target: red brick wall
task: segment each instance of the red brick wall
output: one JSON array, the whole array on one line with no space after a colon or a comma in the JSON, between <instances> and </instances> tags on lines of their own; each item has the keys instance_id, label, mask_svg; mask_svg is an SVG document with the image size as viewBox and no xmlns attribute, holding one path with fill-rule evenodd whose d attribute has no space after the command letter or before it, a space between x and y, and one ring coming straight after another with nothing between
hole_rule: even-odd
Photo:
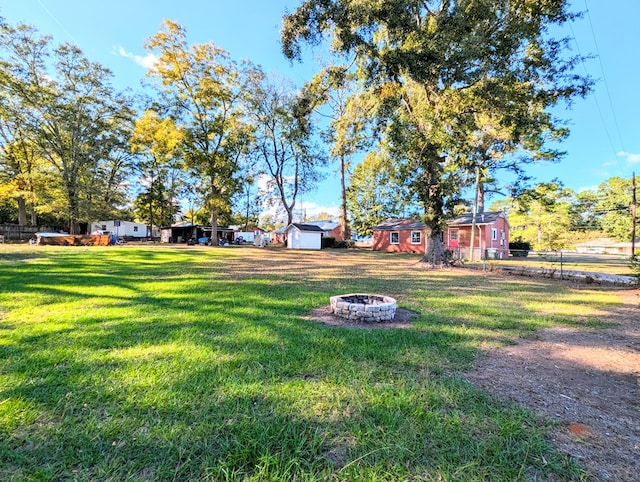
<instances>
[{"instance_id":1,"label":"red brick wall","mask_svg":"<svg viewBox=\"0 0 640 482\"><path fill-rule=\"evenodd\" d=\"M342 234L342 228L340 225L328 232L328 236L331 237L335 238L336 241L342 241L344 240Z\"/></svg>"},{"instance_id":2,"label":"red brick wall","mask_svg":"<svg viewBox=\"0 0 640 482\"><path fill-rule=\"evenodd\" d=\"M494 248L501 252L504 259L508 256L509 231L506 219L502 218L498 218L494 223L476 226L474 245L474 250L482 248L484 257L484 251L488 248ZM450 239L450 229L458 229L458 239L459 247L463 249L470 247L471 235L471 226L460 226L447 229L446 241ZM497 229L497 239L492 240L492 229ZM501 245L501 233L504 229L505 235L504 241ZM480 246L480 238L482 235L482 242ZM449 245L444 247L450 248Z\"/></svg>"},{"instance_id":3,"label":"red brick wall","mask_svg":"<svg viewBox=\"0 0 640 482\"><path fill-rule=\"evenodd\" d=\"M396 252L403 252L424 254L425 248L425 234L424 230L414 230L404 229L405 230L391 231L374 231L373 236L373 251ZM421 234L420 244L411 244L411 233L414 231L419 231ZM390 244L391 232L398 232L399 244Z\"/></svg>"}]
</instances>

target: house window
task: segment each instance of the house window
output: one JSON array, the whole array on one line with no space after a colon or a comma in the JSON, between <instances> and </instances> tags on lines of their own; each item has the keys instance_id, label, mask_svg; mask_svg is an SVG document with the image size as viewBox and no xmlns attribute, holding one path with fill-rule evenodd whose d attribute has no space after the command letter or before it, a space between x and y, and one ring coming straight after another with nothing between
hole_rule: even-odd
<instances>
[{"instance_id":1,"label":"house window","mask_svg":"<svg viewBox=\"0 0 640 482\"><path fill-rule=\"evenodd\" d=\"M458 238L458 230L451 230L450 233L450 239L454 241L456 241Z\"/></svg>"},{"instance_id":2,"label":"house window","mask_svg":"<svg viewBox=\"0 0 640 482\"><path fill-rule=\"evenodd\" d=\"M399 232L391 232L390 235L390 244L399 244Z\"/></svg>"},{"instance_id":3,"label":"house window","mask_svg":"<svg viewBox=\"0 0 640 482\"><path fill-rule=\"evenodd\" d=\"M496 228L492 228L492 240L496 240L498 239L497 234L498 232Z\"/></svg>"},{"instance_id":4,"label":"house window","mask_svg":"<svg viewBox=\"0 0 640 482\"><path fill-rule=\"evenodd\" d=\"M138 232L138 226L134 226L133 229L134 232Z\"/></svg>"},{"instance_id":5,"label":"house window","mask_svg":"<svg viewBox=\"0 0 640 482\"><path fill-rule=\"evenodd\" d=\"M107 229L107 228L106 224L102 224L101 226L101 230L106 231Z\"/></svg>"},{"instance_id":6,"label":"house window","mask_svg":"<svg viewBox=\"0 0 640 482\"><path fill-rule=\"evenodd\" d=\"M421 244L421 232L419 231L412 231L411 234L411 244Z\"/></svg>"}]
</instances>

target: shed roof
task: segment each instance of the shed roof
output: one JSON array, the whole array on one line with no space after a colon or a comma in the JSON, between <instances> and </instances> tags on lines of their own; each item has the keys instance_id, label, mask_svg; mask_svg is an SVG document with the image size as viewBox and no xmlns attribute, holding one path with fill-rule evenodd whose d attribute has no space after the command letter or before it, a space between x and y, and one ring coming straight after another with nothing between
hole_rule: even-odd
<instances>
[{"instance_id":1,"label":"shed roof","mask_svg":"<svg viewBox=\"0 0 640 482\"><path fill-rule=\"evenodd\" d=\"M294 227L300 231L307 232L316 232L321 234L324 230L319 227L311 224L297 223L291 223L286 229L287 232L291 227Z\"/></svg>"},{"instance_id":2,"label":"shed roof","mask_svg":"<svg viewBox=\"0 0 640 482\"><path fill-rule=\"evenodd\" d=\"M476 224L480 225L485 224L490 224L494 222L500 218L504 218L504 213L499 211L497 212L482 212L476 214ZM473 221L473 213L466 213L446 223L450 226L458 226L471 225Z\"/></svg>"},{"instance_id":3,"label":"shed roof","mask_svg":"<svg viewBox=\"0 0 640 482\"><path fill-rule=\"evenodd\" d=\"M384 221L373 228L374 231L393 231L407 229L415 229L420 230L425 228L425 224L419 221L413 219L399 218L389 218Z\"/></svg>"}]
</instances>

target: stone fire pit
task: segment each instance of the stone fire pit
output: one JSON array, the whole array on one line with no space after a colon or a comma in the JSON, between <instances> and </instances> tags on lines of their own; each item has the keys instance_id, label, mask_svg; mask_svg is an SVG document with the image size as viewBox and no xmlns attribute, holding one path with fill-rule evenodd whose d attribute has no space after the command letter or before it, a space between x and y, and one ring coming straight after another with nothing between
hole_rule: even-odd
<instances>
[{"instance_id":1,"label":"stone fire pit","mask_svg":"<svg viewBox=\"0 0 640 482\"><path fill-rule=\"evenodd\" d=\"M380 322L392 320L394 318L396 310L396 299L382 295L370 294L346 294L337 296L330 297L331 312L337 316L350 320L366 322Z\"/></svg>"}]
</instances>

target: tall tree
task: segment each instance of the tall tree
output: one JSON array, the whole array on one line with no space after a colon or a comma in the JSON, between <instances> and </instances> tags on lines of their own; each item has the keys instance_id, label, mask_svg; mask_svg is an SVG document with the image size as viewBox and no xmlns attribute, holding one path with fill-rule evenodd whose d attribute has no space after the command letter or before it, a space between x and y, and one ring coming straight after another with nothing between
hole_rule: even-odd
<instances>
[{"instance_id":1,"label":"tall tree","mask_svg":"<svg viewBox=\"0 0 640 482\"><path fill-rule=\"evenodd\" d=\"M294 210L300 194L311 190L320 177L319 166L325 162L325 156L314 140L314 126L310 117L311 113L303 99L294 92L292 88L283 82L277 83L263 75L253 75L250 93L250 106L249 117L255 128L255 151L264 172L268 176L267 189L285 210L288 224L292 223Z\"/></svg>"},{"instance_id":2,"label":"tall tree","mask_svg":"<svg viewBox=\"0 0 640 482\"><path fill-rule=\"evenodd\" d=\"M3 23L0 32L0 44L2 48L2 57L0 67L0 85L9 101L5 103L29 140L38 150L38 155L52 165L60 177L63 186L70 232L78 233L81 214L80 200L95 187L83 181L93 178L86 173L95 169L103 162L128 150L127 132L133 115L130 100L123 94L115 91L110 84L111 72L101 65L89 61L78 47L67 44L53 46L49 37L39 37L34 28L20 24L15 28ZM85 216L84 222L92 221Z\"/></svg>"},{"instance_id":3,"label":"tall tree","mask_svg":"<svg viewBox=\"0 0 640 482\"><path fill-rule=\"evenodd\" d=\"M253 67L247 64L239 65L231 60L228 53L213 43L188 45L185 28L166 19L159 32L146 42L145 47L157 54L158 61L147 74L158 81L157 87L180 128L185 132L183 147L185 163L189 169L203 180L204 193L210 216L212 236L216 236L219 214L229 211L230 199L238 189L237 174L239 167L239 159L246 151L251 128L243 120L244 85Z\"/></svg>"},{"instance_id":4,"label":"tall tree","mask_svg":"<svg viewBox=\"0 0 640 482\"><path fill-rule=\"evenodd\" d=\"M39 204L43 202L43 193L45 189L46 169L33 147L28 138L24 137L12 119L0 115L0 138L2 142L0 149L0 183L10 195L8 196L16 202L18 215L18 225L37 225L37 211Z\"/></svg>"},{"instance_id":5,"label":"tall tree","mask_svg":"<svg viewBox=\"0 0 640 482\"><path fill-rule=\"evenodd\" d=\"M441 240L449 198L455 197L458 185L450 175L457 170L456 137L475 108L466 102L472 91L474 99L499 93L505 85L518 84L521 103L542 102L545 107L586 91L587 84L570 73L574 62L562 57L565 41L548 38L548 26L564 23L573 17L567 10L568 0L497 0L490 2L478 0L391 0L383 2L364 2L357 0L305 0L294 13L285 16L282 34L284 54L290 58L300 58L301 43L320 44L327 32L332 35L331 49L343 55L355 56L361 78L379 96L380 117L387 117L389 122L388 138L399 158L402 154L412 166L409 172L417 173L415 188L424 207L426 224L429 230L424 260L435 266L446 262Z\"/></svg>"},{"instance_id":6,"label":"tall tree","mask_svg":"<svg viewBox=\"0 0 640 482\"><path fill-rule=\"evenodd\" d=\"M134 131L131 141L131 150L141 156L137 164L137 168L140 174L141 183L147 187L137 198L137 210L141 219L146 220L149 226L147 235L152 236L154 224L163 225L170 225L178 209L178 193L183 184L182 175L183 163L180 157L180 149L184 136L182 131L178 129L173 119L169 117L161 118L155 110L147 109L143 115L136 120Z\"/></svg>"},{"instance_id":7,"label":"tall tree","mask_svg":"<svg viewBox=\"0 0 640 482\"><path fill-rule=\"evenodd\" d=\"M416 200L412 198L409 187L393 162L384 152L380 153L371 152L367 155L364 160L355 167L347 191L347 201L352 220L352 225L358 235L363 236L371 236L374 227L388 217L403 217L417 214L418 208Z\"/></svg>"},{"instance_id":8,"label":"tall tree","mask_svg":"<svg viewBox=\"0 0 640 482\"><path fill-rule=\"evenodd\" d=\"M547 183L541 183L519 194L517 198L512 200L508 218L512 231L512 237L528 242L537 250L556 250L570 246L572 242L570 233L574 220L571 214L571 204L574 194L571 190L564 188L558 180Z\"/></svg>"},{"instance_id":9,"label":"tall tree","mask_svg":"<svg viewBox=\"0 0 640 482\"><path fill-rule=\"evenodd\" d=\"M612 177L599 185L597 191L598 203L596 209L600 219L600 223L604 232L608 235L620 241L629 241L631 237L632 225L631 211L632 195L632 180L618 177ZM638 226L635 233L636 237L640 237L640 226Z\"/></svg>"},{"instance_id":10,"label":"tall tree","mask_svg":"<svg viewBox=\"0 0 640 482\"><path fill-rule=\"evenodd\" d=\"M318 109L321 116L329 119L329 124L323 133L323 137L331 144L330 157L338 162L340 178L341 198L342 236L345 240L350 238L350 231L347 196L347 177L353 157L356 153L366 148L371 142L366 129L368 118L374 106L367 102L369 98L356 89L356 74L349 71L348 66L330 65L317 74L303 89L302 96L310 106L318 105L325 106L329 109Z\"/></svg>"}]
</instances>

